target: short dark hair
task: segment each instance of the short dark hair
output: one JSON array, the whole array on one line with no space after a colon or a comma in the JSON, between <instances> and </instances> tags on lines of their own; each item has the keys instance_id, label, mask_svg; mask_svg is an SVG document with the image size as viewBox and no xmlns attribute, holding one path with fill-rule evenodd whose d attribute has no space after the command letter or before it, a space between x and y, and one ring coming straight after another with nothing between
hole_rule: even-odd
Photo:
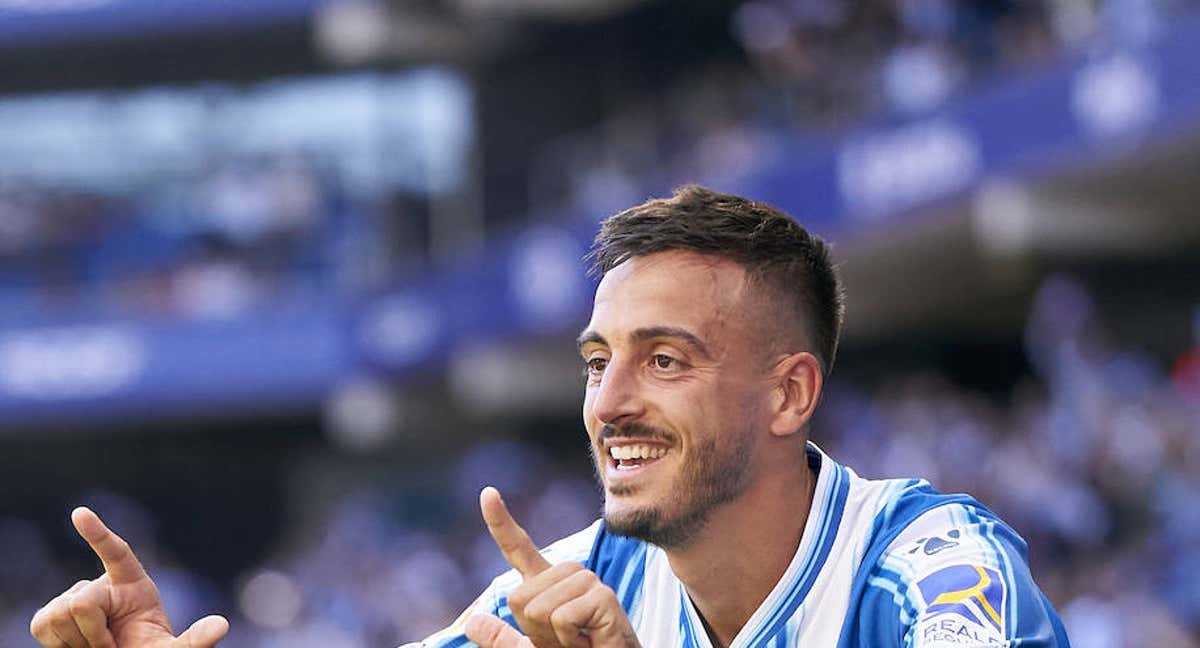
<instances>
[{"instance_id":1,"label":"short dark hair","mask_svg":"<svg viewBox=\"0 0 1200 648\"><path fill-rule=\"evenodd\" d=\"M728 259L740 264L752 278L785 299L790 299L800 321L808 324L814 351L826 376L833 366L844 315L844 297L827 242L809 232L786 213L769 205L694 185L678 188L671 197L653 199L604 219L588 257L593 275L599 277L631 258L669 250L688 250Z\"/></svg>"}]
</instances>

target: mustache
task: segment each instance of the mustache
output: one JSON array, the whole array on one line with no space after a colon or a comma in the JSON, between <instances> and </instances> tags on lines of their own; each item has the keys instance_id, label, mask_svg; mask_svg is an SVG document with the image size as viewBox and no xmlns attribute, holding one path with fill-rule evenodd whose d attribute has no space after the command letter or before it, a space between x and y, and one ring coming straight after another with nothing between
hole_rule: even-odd
<instances>
[{"instance_id":1,"label":"mustache","mask_svg":"<svg viewBox=\"0 0 1200 648\"><path fill-rule=\"evenodd\" d=\"M635 422L631 422L619 425L609 424L603 425L598 435L601 442L613 439L631 439L654 440L673 444L676 440L675 435L667 431L651 426Z\"/></svg>"}]
</instances>

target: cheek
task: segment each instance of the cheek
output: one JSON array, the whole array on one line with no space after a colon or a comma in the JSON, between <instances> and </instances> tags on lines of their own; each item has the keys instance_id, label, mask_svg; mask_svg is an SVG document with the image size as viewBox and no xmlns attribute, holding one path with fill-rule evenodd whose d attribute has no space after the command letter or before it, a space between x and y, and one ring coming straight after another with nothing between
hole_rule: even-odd
<instances>
[{"instance_id":1,"label":"cheek","mask_svg":"<svg viewBox=\"0 0 1200 648\"><path fill-rule=\"evenodd\" d=\"M592 414L592 403L594 399L593 390L589 388L585 393L585 397L582 408L582 418L587 433L589 437L593 442L596 440L601 424Z\"/></svg>"},{"instance_id":2,"label":"cheek","mask_svg":"<svg viewBox=\"0 0 1200 648\"><path fill-rule=\"evenodd\" d=\"M758 426L757 395L746 390L744 385L720 383L706 389L692 392L678 402L675 409L682 422L691 429L691 434L697 442L733 433L745 428Z\"/></svg>"},{"instance_id":3,"label":"cheek","mask_svg":"<svg viewBox=\"0 0 1200 648\"><path fill-rule=\"evenodd\" d=\"M714 424L721 417L727 413L725 404L728 400L728 393L723 391L720 386L714 385L699 389L694 389L681 393L674 403L674 409L677 415L682 417L693 426L697 426L702 429Z\"/></svg>"}]
</instances>

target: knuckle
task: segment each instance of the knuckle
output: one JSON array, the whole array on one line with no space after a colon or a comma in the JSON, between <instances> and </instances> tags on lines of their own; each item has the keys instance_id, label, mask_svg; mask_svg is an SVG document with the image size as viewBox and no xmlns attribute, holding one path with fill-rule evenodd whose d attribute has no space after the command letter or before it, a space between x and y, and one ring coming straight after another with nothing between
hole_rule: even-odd
<instances>
[{"instance_id":1,"label":"knuckle","mask_svg":"<svg viewBox=\"0 0 1200 648\"><path fill-rule=\"evenodd\" d=\"M526 605L523 612L525 617L529 620L543 624L548 621L554 610L548 602L544 599L535 599Z\"/></svg>"},{"instance_id":2,"label":"knuckle","mask_svg":"<svg viewBox=\"0 0 1200 648\"><path fill-rule=\"evenodd\" d=\"M53 645L54 640L54 636L47 626L40 626L35 628L31 627L31 635L40 643L44 646L48 646Z\"/></svg>"},{"instance_id":3,"label":"knuckle","mask_svg":"<svg viewBox=\"0 0 1200 648\"><path fill-rule=\"evenodd\" d=\"M598 585L603 585L598 576L592 571L585 568L581 565L579 569L570 577L588 585L589 589Z\"/></svg>"},{"instance_id":4,"label":"knuckle","mask_svg":"<svg viewBox=\"0 0 1200 648\"><path fill-rule=\"evenodd\" d=\"M616 592L609 586L597 580L587 594L592 600L604 603L617 601Z\"/></svg>"},{"instance_id":5,"label":"knuckle","mask_svg":"<svg viewBox=\"0 0 1200 648\"><path fill-rule=\"evenodd\" d=\"M54 627L64 627L74 624L69 606L66 602L65 602L56 609L54 614L50 618L51 625Z\"/></svg>"},{"instance_id":6,"label":"knuckle","mask_svg":"<svg viewBox=\"0 0 1200 648\"><path fill-rule=\"evenodd\" d=\"M66 602L66 606L72 615L78 615L90 611L89 608L94 606L89 605L89 602L83 597L76 595L70 595Z\"/></svg>"},{"instance_id":7,"label":"knuckle","mask_svg":"<svg viewBox=\"0 0 1200 648\"><path fill-rule=\"evenodd\" d=\"M30 623L29 630L31 635L38 639L44 634L47 623L42 611L38 611L34 616Z\"/></svg>"},{"instance_id":8,"label":"knuckle","mask_svg":"<svg viewBox=\"0 0 1200 648\"><path fill-rule=\"evenodd\" d=\"M31 622L31 629L35 627L44 629L48 629L53 617L58 609L59 596L50 601L36 612Z\"/></svg>"},{"instance_id":9,"label":"knuckle","mask_svg":"<svg viewBox=\"0 0 1200 648\"><path fill-rule=\"evenodd\" d=\"M524 613L526 607L532 599L532 592L522 586L511 591L508 596L508 603L510 608L515 612Z\"/></svg>"},{"instance_id":10,"label":"knuckle","mask_svg":"<svg viewBox=\"0 0 1200 648\"><path fill-rule=\"evenodd\" d=\"M63 616L68 613L63 596L61 595L48 603L38 614L42 617L42 621L47 624L53 623L56 618Z\"/></svg>"},{"instance_id":11,"label":"knuckle","mask_svg":"<svg viewBox=\"0 0 1200 648\"><path fill-rule=\"evenodd\" d=\"M570 615L570 610L565 607L559 607L551 612L548 619L550 623L554 628L559 629L574 625L573 619Z\"/></svg>"},{"instance_id":12,"label":"knuckle","mask_svg":"<svg viewBox=\"0 0 1200 648\"><path fill-rule=\"evenodd\" d=\"M569 561L568 562L560 563L551 568L559 575L566 576L574 574L581 571L586 571L581 563Z\"/></svg>"},{"instance_id":13,"label":"knuckle","mask_svg":"<svg viewBox=\"0 0 1200 648\"><path fill-rule=\"evenodd\" d=\"M497 624L491 627L488 631L487 643L490 645L498 645L503 637L503 628Z\"/></svg>"}]
</instances>

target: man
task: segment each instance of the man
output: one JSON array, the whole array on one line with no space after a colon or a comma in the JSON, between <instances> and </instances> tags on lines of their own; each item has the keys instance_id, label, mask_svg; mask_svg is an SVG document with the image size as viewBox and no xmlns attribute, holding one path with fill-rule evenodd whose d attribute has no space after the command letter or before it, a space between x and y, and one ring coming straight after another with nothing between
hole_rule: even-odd
<instances>
[{"instance_id":1,"label":"man","mask_svg":"<svg viewBox=\"0 0 1200 648\"><path fill-rule=\"evenodd\" d=\"M696 187L685 187L668 199L652 200L605 220L591 255L600 278L590 322L578 341L588 375L583 415L605 499L603 520L539 552L509 514L498 492L489 488L481 494L482 517L513 570L499 577L453 626L417 645L440 648L477 644L485 648L729 646L736 647L1069 646L1061 622L1027 571L1024 542L998 518L968 496L938 494L921 480L864 481L808 441L809 424L836 353L843 312L841 291L826 245L786 215L766 205ZM210 648L228 628L220 617L203 619L177 638L172 635L152 585L131 553L91 512L81 509L72 514L77 528L102 559L107 572L99 580L79 583L43 608L32 622L32 632L47 648Z\"/></svg>"}]
</instances>

